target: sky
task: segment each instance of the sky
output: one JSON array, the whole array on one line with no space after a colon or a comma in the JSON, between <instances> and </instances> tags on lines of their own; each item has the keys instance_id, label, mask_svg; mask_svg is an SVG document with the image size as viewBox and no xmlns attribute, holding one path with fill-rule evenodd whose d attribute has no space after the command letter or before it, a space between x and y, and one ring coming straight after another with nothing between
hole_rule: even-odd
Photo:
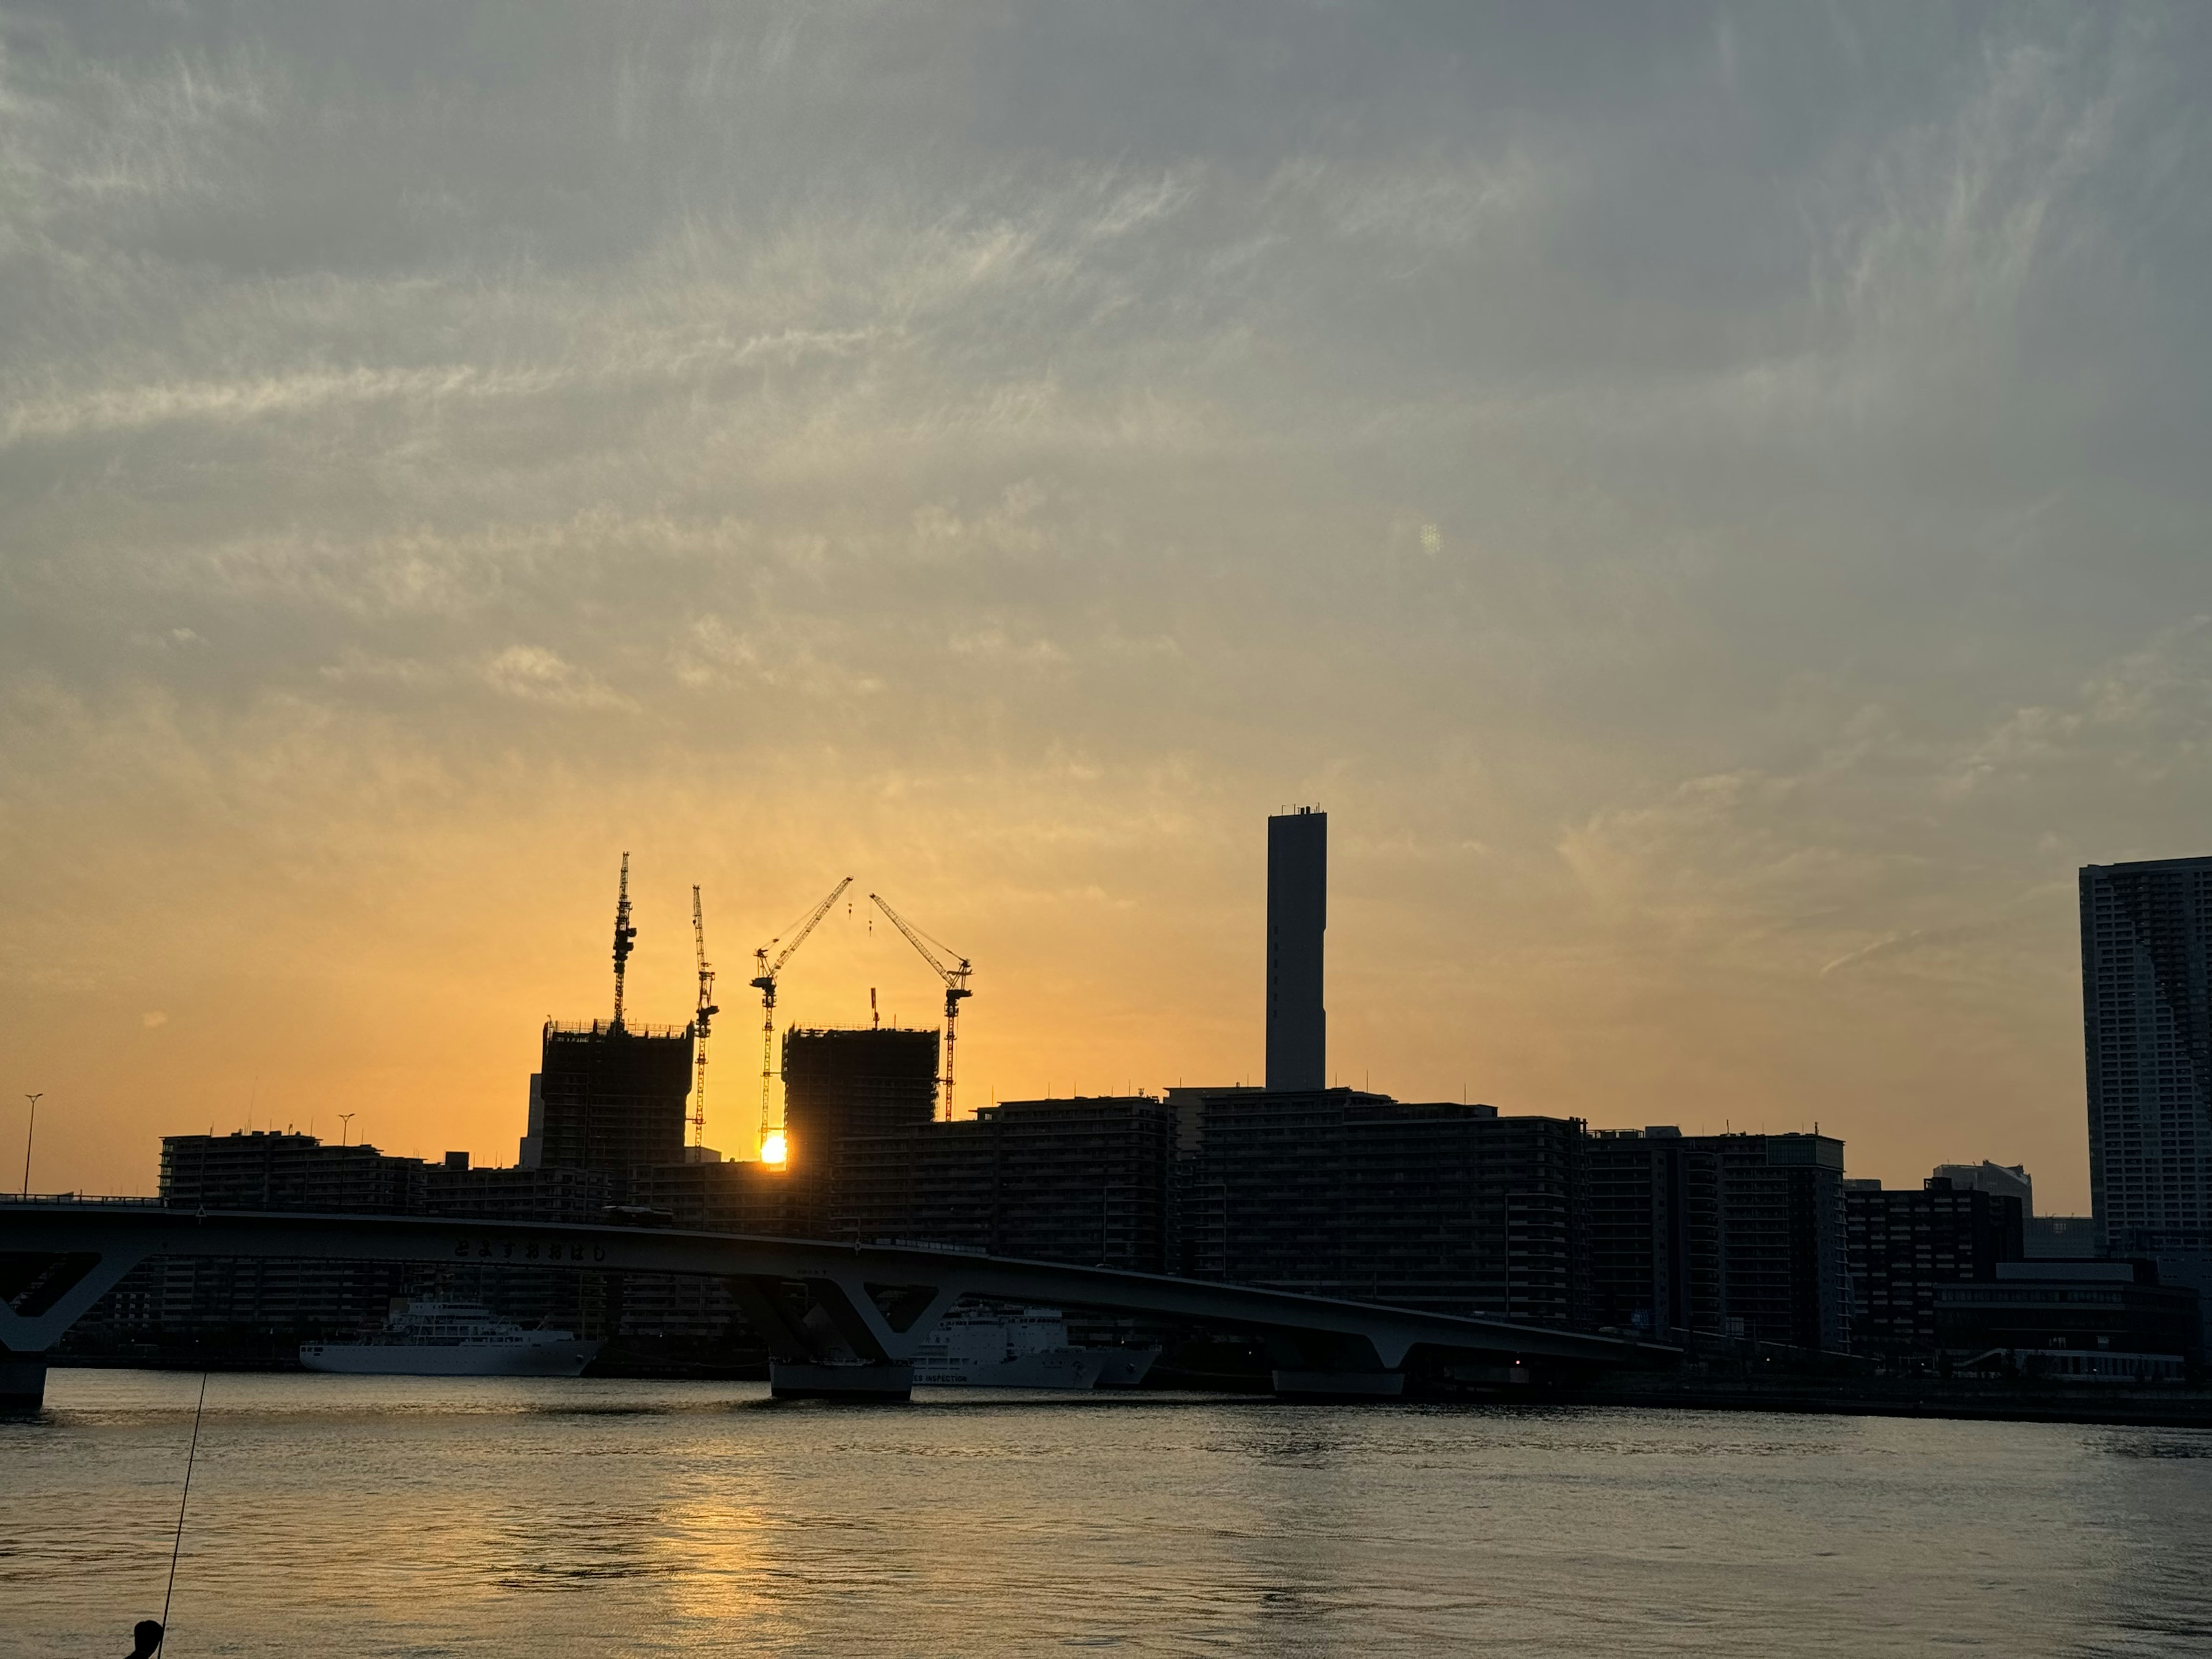
<instances>
[{"instance_id":1,"label":"sky","mask_svg":"<svg viewBox=\"0 0 2212 1659\"><path fill-rule=\"evenodd\" d=\"M2087 1207L2074 873L2082 863L2211 853L2212 11L2193 5L561 4L106 3L0 6L0 1148L9 1173L39 1091L33 1190L151 1191L161 1133L295 1125L405 1152L513 1162L542 1022L605 1017L616 871L632 855L632 1017L679 1023L693 1004L692 884L723 985L710 1061L709 1144L749 1152L761 1089L750 955L848 873L855 885L786 970L780 1015L811 1024L936 1018L938 981L865 902L875 890L976 964L960 1042L960 1103L1257 1079L1266 815L1302 803L1331 815L1330 1069L1346 1084L1590 1121L1839 1134L1851 1174L1913 1184L1938 1160L2024 1162L2046 1213Z\"/></svg>"}]
</instances>

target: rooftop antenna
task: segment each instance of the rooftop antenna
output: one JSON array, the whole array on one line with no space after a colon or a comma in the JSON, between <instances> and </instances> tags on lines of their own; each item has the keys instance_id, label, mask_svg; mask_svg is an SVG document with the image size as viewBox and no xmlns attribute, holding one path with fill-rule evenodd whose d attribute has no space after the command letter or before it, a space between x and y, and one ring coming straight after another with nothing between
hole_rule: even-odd
<instances>
[{"instance_id":1,"label":"rooftop antenna","mask_svg":"<svg viewBox=\"0 0 2212 1659\"><path fill-rule=\"evenodd\" d=\"M612 950L616 988L611 1030L618 1032L624 1030L623 998L627 961L633 950L637 929L631 923L631 908L627 889L629 854L623 853Z\"/></svg>"}]
</instances>

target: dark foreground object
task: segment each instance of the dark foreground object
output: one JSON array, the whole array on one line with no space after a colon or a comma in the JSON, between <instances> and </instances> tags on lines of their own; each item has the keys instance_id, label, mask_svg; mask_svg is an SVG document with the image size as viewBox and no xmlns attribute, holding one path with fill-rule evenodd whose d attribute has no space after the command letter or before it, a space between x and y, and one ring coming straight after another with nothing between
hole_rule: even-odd
<instances>
[{"instance_id":1,"label":"dark foreground object","mask_svg":"<svg viewBox=\"0 0 2212 1659\"><path fill-rule=\"evenodd\" d=\"M0 1415L19 1415L37 1412L41 1406L48 1361L44 1355L17 1355L0 1349Z\"/></svg>"},{"instance_id":2,"label":"dark foreground object","mask_svg":"<svg viewBox=\"0 0 2212 1659\"><path fill-rule=\"evenodd\" d=\"M164 1636L164 1627L158 1620L141 1620L134 1628L134 1646L125 1659L151 1659L158 1651Z\"/></svg>"}]
</instances>

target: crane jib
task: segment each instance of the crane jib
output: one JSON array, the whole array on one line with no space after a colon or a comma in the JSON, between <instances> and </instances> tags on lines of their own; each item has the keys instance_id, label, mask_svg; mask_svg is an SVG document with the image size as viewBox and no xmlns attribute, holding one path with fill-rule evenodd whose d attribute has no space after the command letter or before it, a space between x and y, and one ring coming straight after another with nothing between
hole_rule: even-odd
<instances>
[{"instance_id":1,"label":"crane jib","mask_svg":"<svg viewBox=\"0 0 2212 1659\"><path fill-rule=\"evenodd\" d=\"M775 1127L772 1115L772 1083L774 1070L774 1010L775 1006L777 975L854 880L849 875L842 879L791 933L790 939L771 963L768 951L778 942L775 938L755 951L757 974L750 985L762 993L763 1009L760 1136L764 1153Z\"/></svg>"}]
</instances>

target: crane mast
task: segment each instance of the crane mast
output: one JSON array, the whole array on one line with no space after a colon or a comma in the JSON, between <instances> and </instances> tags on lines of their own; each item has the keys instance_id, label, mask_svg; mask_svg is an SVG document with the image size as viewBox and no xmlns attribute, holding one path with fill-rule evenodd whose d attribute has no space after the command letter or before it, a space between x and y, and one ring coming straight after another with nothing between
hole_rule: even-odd
<instances>
[{"instance_id":1,"label":"crane mast","mask_svg":"<svg viewBox=\"0 0 2212 1659\"><path fill-rule=\"evenodd\" d=\"M881 896L871 893L870 897L945 985L945 1117L949 1122L953 1115L957 1027L960 1002L974 994L966 985L973 969L969 960L911 926Z\"/></svg>"},{"instance_id":2,"label":"crane mast","mask_svg":"<svg viewBox=\"0 0 2212 1659\"><path fill-rule=\"evenodd\" d=\"M703 1148L708 1076L708 1045L711 1018L720 1010L712 1002L714 974L708 958L704 940L701 889L694 884L692 914L698 978L698 1006L695 1016L696 1071L692 1116L693 1146Z\"/></svg>"},{"instance_id":3,"label":"crane mast","mask_svg":"<svg viewBox=\"0 0 2212 1659\"><path fill-rule=\"evenodd\" d=\"M629 852L623 853L612 949L615 979L615 991L611 1029L616 1031L624 1030L623 1000L627 961L633 950L637 930L631 923L631 906L628 890Z\"/></svg>"},{"instance_id":4,"label":"crane mast","mask_svg":"<svg viewBox=\"0 0 2212 1659\"><path fill-rule=\"evenodd\" d=\"M752 988L762 991L763 1009L762 1085L760 1132L763 1158L775 1127L773 1122L771 1084L774 1072L774 1018L778 976L782 968L854 880L849 875L842 878L794 928L787 930L790 938L771 963L769 953L785 936L780 934L756 950L757 976L750 981Z\"/></svg>"}]
</instances>

